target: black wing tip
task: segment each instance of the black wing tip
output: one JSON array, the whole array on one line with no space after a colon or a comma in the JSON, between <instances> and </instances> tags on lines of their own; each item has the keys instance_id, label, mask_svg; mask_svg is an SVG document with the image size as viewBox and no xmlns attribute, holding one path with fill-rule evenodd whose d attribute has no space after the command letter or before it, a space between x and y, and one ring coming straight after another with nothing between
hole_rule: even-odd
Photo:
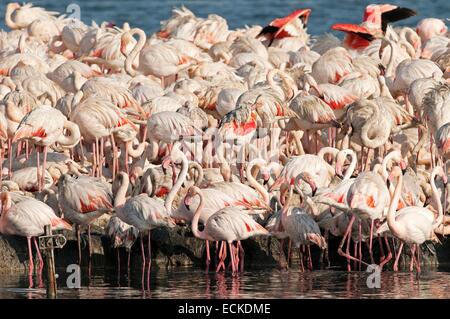
<instances>
[{"instance_id":1,"label":"black wing tip","mask_svg":"<svg viewBox=\"0 0 450 319\"><path fill-rule=\"evenodd\" d=\"M259 36L267 34L272 34L278 31L279 29L278 27L269 25L263 28L257 36L257 37L261 37Z\"/></svg>"}]
</instances>

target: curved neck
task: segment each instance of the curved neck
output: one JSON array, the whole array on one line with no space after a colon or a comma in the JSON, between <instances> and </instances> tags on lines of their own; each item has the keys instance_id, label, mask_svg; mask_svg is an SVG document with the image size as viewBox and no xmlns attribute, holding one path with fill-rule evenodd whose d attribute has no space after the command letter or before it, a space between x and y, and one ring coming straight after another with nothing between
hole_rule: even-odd
<instances>
[{"instance_id":1,"label":"curved neck","mask_svg":"<svg viewBox=\"0 0 450 319\"><path fill-rule=\"evenodd\" d=\"M356 153L353 151L352 150L349 154L351 157L351 162L349 166L346 171L345 176L344 174L343 180L349 180L351 177L357 165L357 160Z\"/></svg>"},{"instance_id":2,"label":"curved neck","mask_svg":"<svg viewBox=\"0 0 450 319\"><path fill-rule=\"evenodd\" d=\"M80 141L81 135L78 125L70 121L66 120L64 124L64 128L68 131L69 135L61 134L57 142L63 146L73 146L77 144Z\"/></svg>"},{"instance_id":3,"label":"curved neck","mask_svg":"<svg viewBox=\"0 0 450 319\"><path fill-rule=\"evenodd\" d=\"M387 181L389 173L388 173L387 169L387 165L390 161L394 159L395 156L401 156L401 154L396 151L391 151L393 152L388 153L384 158L381 165L382 172L382 176L383 176L385 182Z\"/></svg>"},{"instance_id":4,"label":"curved neck","mask_svg":"<svg viewBox=\"0 0 450 319\"><path fill-rule=\"evenodd\" d=\"M129 185L129 178L127 174L123 173L122 173L118 176L122 176L122 182L119 187L115 195L114 202L114 207L119 207L125 204L126 199L126 195Z\"/></svg>"},{"instance_id":5,"label":"curved neck","mask_svg":"<svg viewBox=\"0 0 450 319\"><path fill-rule=\"evenodd\" d=\"M133 158L137 158L141 156L145 150L145 148L147 144L146 142L139 143L135 150L134 148L131 141L128 141L126 144L127 151L129 156L130 156ZM145 160L145 157L144 158Z\"/></svg>"},{"instance_id":6,"label":"curved neck","mask_svg":"<svg viewBox=\"0 0 450 319\"><path fill-rule=\"evenodd\" d=\"M388 62L386 69L386 75L389 76L393 76L394 74L394 49L395 51L393 44L392 46L392 42L389 40L385 40L383 41L387 41L387 45L389 46L391 50Z\"/></svg>"},{"instance_id":7,"label":"curved neck","mask_svg":"<svg viewBox=\"0 0 450 319\"><path fill-rule=\"evenodd\" d=\"M388 226L390 230L395 236L399 237L402 231L401 226L396 222L395 217L395 212L398 206L399 201L401 193L403 178L402 174L400 173L398 177L398 181L392 198L390 203L387 215L387 220Z\"/></svg>"},{"instance_id":8,"label":"curved neck","mask_svg":"<svg viewBox=\"0 0 450 319\"><path fill-rule=\"evenodd\" d=\"M258 183L251 173L253 166L255 166L259 168L263 165L265 165L265 161L261 159L256 159L247 165L246 172L246 176L248 181L250 185L251 186L257 190L262 197L265 203L268 204L270 200L269 199L269 195L267 191L262 185Z\"/></svg>"},{"instance_id":9,"label":"curved neck","mask_svg":"<svg viewBox=\"0 0 450 319\"><path fill-rule=\"evenodd\" d=\"M5 217L7 213L11 207L12 203L11 196L9 192L3 192L1 195L1 202L2 206L1 210L0 219Z\"/></svg>"},{"instance_id":10,"label":"curved neck","mask_svg":"<svg viewBox=\"0 0 450 319\"><path fill-rule=\"evenodd\" d=\"M392 99L393 99L393 97L390 92L386 84L385 79L381 74L379 77L378 75L378 80L380 88L380 96L385 97Z\"/></svg>"},{"instance_id":11,"label":"curved neck","mask_svg":"<svg viewBox=\"0 0 450 319\"><path fill-rule=\"evenodd\" d=\"M376 130L376 134L373 138L369 136L369 131L372 130L373 126L378 124L380 120L380 114L378 106L374 101L367 105L372 108L374 111L370 119L366 121L361 129L361 140L364 146L371 148L376 148L382 145L386 142L389 137L390 133L390 128L383 130Z\"/></svg>"},{"instance_id":12,"label":"curved neck","mask_svg":"<svg viewBox=\"0 0 450 319\"><path fill-rule=\"evenodd\" d=\"M443 220L443 209L439 194L437 188L435 184L436 170L433 170L431 176L430 184L432 190L433 198L437 205L438 214L438 218L436 220L433 224L433 229L437 228L442 222Z\"/></svg>"},{"instance_id":13,"label":"curved neck","mask_svg":"<svg viewBox=\"0 0 450 319\"><path fill-rule=\"evenodd\" d=\"M195 185L198 186L203 182L204 176L204 172L202 166L196 162L192 162L189 164L190 168L191 169L196 170L198 174L197 178L195 181Z\"/></svg>"},{"instance_id":14,"label":"curved neck","mask_svg":"<svg viewBox=\"0 0 450 319\"><path fill-rule=\"evenodd\" d=\"M133 28L127 33L130 37L136 34L139 36L139 39L134 47L130 53L127 57L125 61L125 69L128 74L132 76L136 76L136 72L133 67L133 63L139 53L143 48L145 45L146 40L146 36L144 31L138 28Z\"/></svg>"},{"instance_id":15,"label":"curved neck","mask_svg":"<svg viewBox=\"0 0 450 319\"><path fill-rule=\"evenodd\" d=\"M19 28L16 23L12 20L12 14L15 10L16 8L10 4L10 5L7 6L5 14L5 24L11 29L17 29Z\"/></svg>"},{"instance_id":16,"label":"curved neck","mask_svg":"<svg viewBox=\"0 0 450 319\"><path fill-rule=\"evenodd\" d=\"M339 151L339 150L333 147L325 147L321 148L317 155L319 157L322 159L324 159L324 156L327 154L332 154L334 158L335 158Z\"/></svg>"},{"instance_id":17,"label":"curved neck","mask_svg":"<svg viewBox=\"0 0 450 319\"><path fill-rule=\"evenodd\" d=\"M199 231L198 228L198 224L200 217L202 211L204 206L204 197L202 192L200 189L196 188L196 193L200 198L200 202L196 210L193 218L191 224L192 234L193 232L194 236L201 239L214 241L214 239L208 235L205 231Z\"/></svg>"},{"instance_id":18,"label":"curved neck","mask_svg":"<svg viewBox=\"0 0 450 319\"><path fill-rule=\"evenodd\" d=\"M165 201L165 207L169 213L172 211L172 204L174 199L176 195L180 189L186 178L188 170L188 161L186 157L183 152L176 150L171 151L179 153L182 160L182 167L181 172L180 172L176 182L173 186L168 195Z\"/></svg>"}]
</instances>

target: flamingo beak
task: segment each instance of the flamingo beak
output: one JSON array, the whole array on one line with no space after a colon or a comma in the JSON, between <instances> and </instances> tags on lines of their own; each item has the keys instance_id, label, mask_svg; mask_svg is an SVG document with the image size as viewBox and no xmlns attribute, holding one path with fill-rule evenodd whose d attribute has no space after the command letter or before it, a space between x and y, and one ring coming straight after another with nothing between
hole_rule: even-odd
<instances>
[{"instance_id":1,"label":"flamingo beak","mask_svg":"<svg viewBox=\"0 0 450 319\"><path fill-rule=\"evenodd\" d=\"M306 26L308 22L309 17L311 13L311 9L302 9L300 13L299 19L300 18L304 26Z\"/></svg>"},{"instance_id":2,"label":"flamingo beak","mask_svg":"<svg viewBox=\"0 0 450 319\"><path fill-rule=\"evenodd\" d=\"M399 165L401 169L403 174L404 174L407 167L407 163L403 160L401 160L399 164Z\"/></svg>"},{"instance_id":3,"label":"flamingo beak","mask_svg":"<svg viewBox=\"0 0 450 319\"><path fill-rule=\"evenodd\" d=\"M343 178L342 169L342 164L338 163L336 163L335 172L338 177L342 179Z\"/></svg>"}]
</instances>

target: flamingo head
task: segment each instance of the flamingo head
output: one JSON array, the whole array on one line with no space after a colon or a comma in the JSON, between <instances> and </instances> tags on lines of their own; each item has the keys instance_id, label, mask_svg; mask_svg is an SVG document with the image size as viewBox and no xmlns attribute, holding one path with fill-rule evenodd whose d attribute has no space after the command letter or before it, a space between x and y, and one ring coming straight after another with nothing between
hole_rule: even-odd
<instances>
[{"instance_id":1,"label":"flamingo head","mask_svg":"<svg viewBox=\"0 0 450 319\"><path fill-rule=\"evenodd\" d=\"M310 173L306 172L301 172L296 178L294 184L294 186L299 186L300 179L301 180L302 180L309 185L312 191L311 197L312 196L314 196L317 190L317 187L315 182L313 178Z\"/></svg>"}]
</instances>

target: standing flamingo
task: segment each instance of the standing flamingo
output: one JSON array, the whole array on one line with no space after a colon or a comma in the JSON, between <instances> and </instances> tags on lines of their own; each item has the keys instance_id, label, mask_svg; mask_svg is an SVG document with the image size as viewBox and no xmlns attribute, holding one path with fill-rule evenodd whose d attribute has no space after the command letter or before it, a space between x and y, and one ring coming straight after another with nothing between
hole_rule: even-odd
<instances>
[{"instance_id":1,"label":"standing flamingo","mask_svg":"<svg viewBox=\"0 0 450 319\"><path fill-rule=\"evenodd\" d=\"M32 273L34 268L31 241L33 237L35 247L39 258L39 273L41 274L43 266L43 261L35 237L43 235L45 225L51 225L52 230L72 230L71 226L61 218L57 217L52 209L44 203L33 198L24 198L17 203L13 203L11 193L7 192L1 192L0 199L2 205L0 219L0 233L7 235L16 235L26 237L28 242L29 262L29 287L33 287Z\"/></svg>"}]
</instances>

